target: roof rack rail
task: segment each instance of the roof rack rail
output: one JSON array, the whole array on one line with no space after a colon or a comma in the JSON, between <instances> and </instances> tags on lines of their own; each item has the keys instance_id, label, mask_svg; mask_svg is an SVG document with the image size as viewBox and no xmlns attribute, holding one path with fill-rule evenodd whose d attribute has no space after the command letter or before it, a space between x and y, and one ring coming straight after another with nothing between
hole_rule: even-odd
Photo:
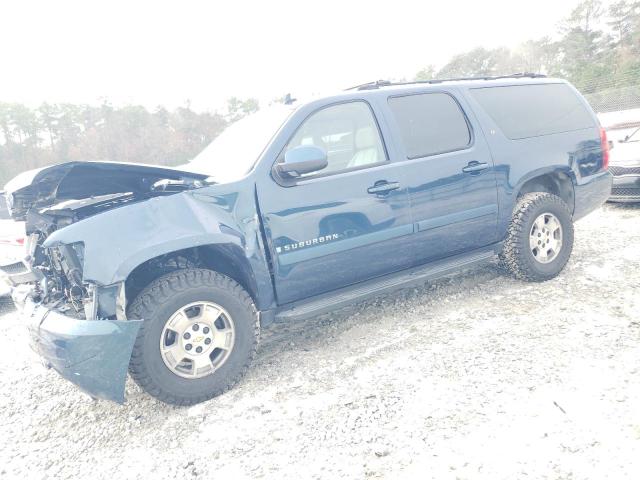
<instances>
[{"instance_id":1,"label":"roof rack rail","mask_svg":"<svg viewBox=\"0 0 640 480\"><path fill-rule=\"evenodd\" d=\"M392 81L386 80L378 80L376 81L370 82L355 86L347 88L346 90L360 90L375 89L381 87L379 86L384 86L393 85Z\"/></svg>"},{"instance_id":2,"label":"roof rack rail","mask_svg":"<svg viewBox=\"0 0 640 480\"><path fill-rule=\"evenodd\" d=\"M397 86L417 84L434 84L446 82L457 81L490 80L517 78L546 78L546 75L538 73L526 72L521 72L512 74L496 76L487 76L465 77L451 78L441 79L421 80L402 82L392 82L388 80L379 80L363 84L348 88L345 90L365 90L376 89L385 86Z\"/></svg>"}]
</instances>

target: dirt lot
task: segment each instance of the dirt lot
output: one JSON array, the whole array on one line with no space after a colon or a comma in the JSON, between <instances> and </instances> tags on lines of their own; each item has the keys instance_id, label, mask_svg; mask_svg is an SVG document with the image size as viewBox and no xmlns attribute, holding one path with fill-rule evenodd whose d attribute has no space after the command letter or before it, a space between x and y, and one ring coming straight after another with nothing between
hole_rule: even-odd
<instances>
[{"instance_id":1,"label":"dirt lot","mask_svg":"<svg viewBox=\"0 0 640 480\"><path fill-rule=\"evenodd\" d=\"M319 478L503 478L638 479L640 472L640 208L609 205L577 223L575 251L567 268L557 279L544 284L529 284L502 277L494 265L416 289L405 290L347 310L294 325L275 325L266 330L254 368L238 387L222 397L191 408L173 408L154 401L131 383L126 406L92 401L54 373L35 364L17 315L6 311L0 317L0 477L13 478Z\"/></svg>"}]
</instances>

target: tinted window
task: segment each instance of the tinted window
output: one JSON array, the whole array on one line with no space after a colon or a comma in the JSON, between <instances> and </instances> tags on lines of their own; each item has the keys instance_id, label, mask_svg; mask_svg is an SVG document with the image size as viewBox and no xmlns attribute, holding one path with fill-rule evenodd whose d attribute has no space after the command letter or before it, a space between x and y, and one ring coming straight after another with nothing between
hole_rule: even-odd
<instances>
[{"instance_id":1,"label":"tinted window","mask_svg":"<svg viewBox=\"0 0 640 480\"><path fill-rule=\"evenodd\" d=\"M509 139L518 139L577 130L594 126L594 121L589 111L569 86L565 84L542 84L472 89L472 94Z\"/></svg>"},{"instance_id":2,"label":"tinted window","mask_svg":"<svg viewBox=\"0 0 640 480\"><path fill-rule=\"evenodd\" d=\"M388 102L391 110L399 126L402 139L408 158L416 158L461 149L469 145L471 137L466 120L458 104L450 95L442 93L432 93L389 98Z\"/></svg>"},{"instance_id":3,"label":"tinted window","mask_svg":"<svg viewBox=\"0 0 640 480\"><path fill-rule=\"evenodd\" d=\"M316 145L327 152L328 166L319 174L335 173L346 169L374 164L386 161L386 157L376 122L368 105L360 101L356 101L327 107L313 114L303 123L289 142L285 151L301 145ZM318 175L315 172L307 175Z\"/></svg>"}]
</instances>

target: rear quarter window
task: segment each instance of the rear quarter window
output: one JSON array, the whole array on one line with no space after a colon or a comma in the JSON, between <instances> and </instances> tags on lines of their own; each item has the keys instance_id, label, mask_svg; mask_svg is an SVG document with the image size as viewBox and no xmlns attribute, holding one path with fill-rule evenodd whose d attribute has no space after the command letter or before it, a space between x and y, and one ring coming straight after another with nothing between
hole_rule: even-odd
<instances>
[{"instance_id":1,"label":"rear quarter window","mask_svg":"<svg viewBox=\"0 0 640 480\"><path fill-rule=\"evenodd\" d=\"M539 84L537 85L526 85L480 88L472 89L471 94L494 121L507 137L513 140L578 130L595 126L593 117L585 105L572 89L567 84Z\"/></svg>"},{"instance_id":2,"label":"rear quarter window","mask_svg":"<svg viewBox=\"0 0 640 480\"><path fill-rule=\"evenodd\" d=\"M399 127L401 137L408 158L413 159L462 149L467 147L471 141L471 136L466 119L457 102L449 95L445 93L424 93L393 97L387 99L390 109Z\"/></svg>"}]
</instances>

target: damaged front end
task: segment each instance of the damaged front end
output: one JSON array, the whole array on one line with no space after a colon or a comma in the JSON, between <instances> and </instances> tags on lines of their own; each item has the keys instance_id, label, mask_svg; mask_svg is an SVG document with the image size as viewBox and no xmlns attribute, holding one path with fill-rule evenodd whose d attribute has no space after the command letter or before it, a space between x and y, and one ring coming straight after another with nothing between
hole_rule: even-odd
<instances>
[{"instance_id":1,"label":"damaged front end","mask_svg":"<svg viewBox=\"0 0 640 480\"><path fill-rule=\"evenodd\" d=\"M132 349L142 320L126 319L126 299L124 282L104 285L85 279L85 244L81 241L67 244L51 240L51 235L70 225L109 210L158 196L168 195L200 186L205 176L154 167L95 163L66 164L19 176L7 185L8 205L14 220L25 220L27 237L24 260L8 265L0 265L0 273L12 288L12 297L17 308L22 311L28 326L32 347L42 358L45 364L92 396L122 403L124 399L124 386ZM117 232L104 232L109 236Z\"/></svg>"},{"instance_id":2,"label":"damaged front end","mask_svg":"<svg viewBox=\"0 0 640 480\"><path fill-rule=\"evenodd\" d=\"M104 287L82 281L82 244L43 248L39 234L33 232L28 238L29 253L24 261L0 267L5 278L12 287L11 294L17 309L21 311L28 328L32 348L42 359L45 365L54 369L63 377L75 384L91 396L124 403L124 386L131 352L141 321L128 321L124 315L124 285Z\"/></svg>"}]
</instances>

